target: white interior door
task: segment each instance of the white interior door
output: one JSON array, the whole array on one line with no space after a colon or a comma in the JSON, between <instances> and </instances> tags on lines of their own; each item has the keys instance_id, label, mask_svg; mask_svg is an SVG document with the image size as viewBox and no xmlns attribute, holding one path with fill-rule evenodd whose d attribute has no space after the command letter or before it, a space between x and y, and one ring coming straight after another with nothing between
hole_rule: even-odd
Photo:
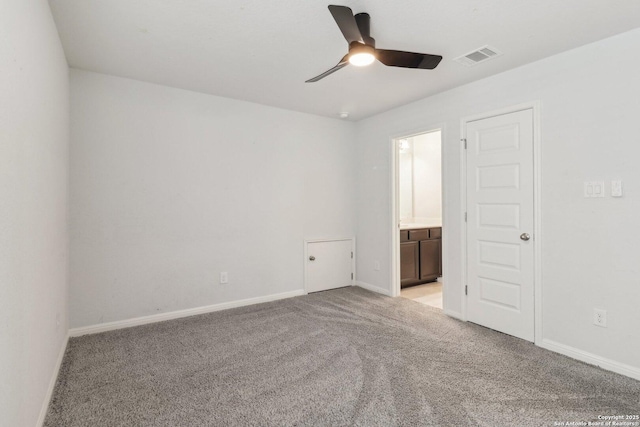
<instances>
[{"instance_id":1,"label":"white interior door","mask_svg":"<svg viewBox=\"0 0 640 427\"><path fill-rule=\"evenodd\" d=\"M519 111L466 123L467 156L467 317L469 321L530 341L534 341L534 253L533 230L534 224L533 109Z\"/></svg>"},{"instance_id":2,"label":"white interior door","mask_svg":"<svg viewBox=\"0 0 640 427\"><path fill-rule=\"evenodd\" d=\"M342 287L351 286L353 282L353 239L346 240L316 241L306 243L306 258L305 262L306 292L315 292Z\"/></svg>"}]
</instances>

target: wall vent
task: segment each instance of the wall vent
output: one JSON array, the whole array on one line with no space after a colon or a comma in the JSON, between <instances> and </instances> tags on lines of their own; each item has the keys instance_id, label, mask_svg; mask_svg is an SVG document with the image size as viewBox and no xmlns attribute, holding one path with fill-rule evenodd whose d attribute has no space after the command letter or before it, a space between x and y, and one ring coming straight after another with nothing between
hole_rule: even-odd
<instances>
[{"instance_id":1,"label":"wall vent","mask_svg":"<svg viewBox=\"0 0 640 427\"><path fill-rule=\"evenodd\" d=\"M453 60L469 67L477 64L494 58L502 55L502 52L492 47L486 45L482 47L461 56Z\"/></svg>"}]
</instances>

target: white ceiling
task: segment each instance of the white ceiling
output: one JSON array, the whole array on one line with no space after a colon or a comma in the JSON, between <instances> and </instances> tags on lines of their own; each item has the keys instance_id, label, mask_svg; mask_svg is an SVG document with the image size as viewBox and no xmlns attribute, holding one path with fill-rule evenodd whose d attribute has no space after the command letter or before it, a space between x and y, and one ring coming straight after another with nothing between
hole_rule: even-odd
<instances>
[{"instance_id":1,"label":"white ceiling","mask_svg":"<svg viewBox=\"0 0 640 427\"><path fill-rule=\"evenodd\" d=\"M49 0L70 66L83 69L304 112L333 117L342 111L349 111L351 120L357 120L465 83L507 70L594 41L640 27L640 0L400 0L337 0L333 3L351 7L355 13L368 12L371 16L371 28L378 47L444 55L444 59L435 71L385 67L379 63L363 68L349 66L316 83L303 83L308 79L332 67L347 52L347 45L323 1L282 0ZM452 59L487 44L504 52L503 56L471 68L455 63Z\"/></svg>"}]
</instances>

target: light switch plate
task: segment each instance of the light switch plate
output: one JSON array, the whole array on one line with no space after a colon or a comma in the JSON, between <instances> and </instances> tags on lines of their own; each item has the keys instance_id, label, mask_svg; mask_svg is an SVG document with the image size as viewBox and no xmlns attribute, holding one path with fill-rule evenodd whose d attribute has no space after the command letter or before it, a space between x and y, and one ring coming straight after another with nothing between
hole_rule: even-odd
<instances>
[{"instance_id":1,"label":"light switch plate","mask_svg":"<svg viewBox=\"0 0 640 427\"><path fill-rule=\"evenodd\" d=\"M605 197L605 190L603 181L592 181L584 183L584 198L594 198Z\"/></svg>"},{"instance_id":2,"label":"light switch plate","mask_svg":"<svg viewBox=\"0 0 640 427\"><path fill-rule=\"evenodd\" d=\"M593 197L604 197L605 193L604 181L594 181L592 183L594 191L593 193Z\"/></svg>"},{"instance_id":3,"label":"light switch plate","mask_svg":"<svg viewBox=\"0 0 640 427\"><path fill-rule=\"evenodd\" d=\"M621 197L623 196L622 185L622 181L618 180L614 180L612 181L611 182L611 196L614 197Z\"/></svg>"}]
</instances>

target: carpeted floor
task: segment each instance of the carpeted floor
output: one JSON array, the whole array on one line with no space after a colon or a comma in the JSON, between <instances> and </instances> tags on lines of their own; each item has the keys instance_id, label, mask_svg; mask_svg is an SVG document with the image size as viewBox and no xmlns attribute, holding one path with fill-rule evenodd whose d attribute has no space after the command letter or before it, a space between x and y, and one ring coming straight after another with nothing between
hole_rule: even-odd
<instances>
[{"instance_id":1,"label":"carpeted floor","mask_svg":"<svg viewBox=\"0 0 640 427\"><path fill-rule=\"evenodd\" d=\"M46 427L101 426L473 426L552 426L556 422L597 420L598 415L640 414L640 382L555 354L518 339L444 316L441 311L403 298L388 298L357 288L345 288L285 300L71 339L45 423Z\"/></svg>"}]
</instances>

